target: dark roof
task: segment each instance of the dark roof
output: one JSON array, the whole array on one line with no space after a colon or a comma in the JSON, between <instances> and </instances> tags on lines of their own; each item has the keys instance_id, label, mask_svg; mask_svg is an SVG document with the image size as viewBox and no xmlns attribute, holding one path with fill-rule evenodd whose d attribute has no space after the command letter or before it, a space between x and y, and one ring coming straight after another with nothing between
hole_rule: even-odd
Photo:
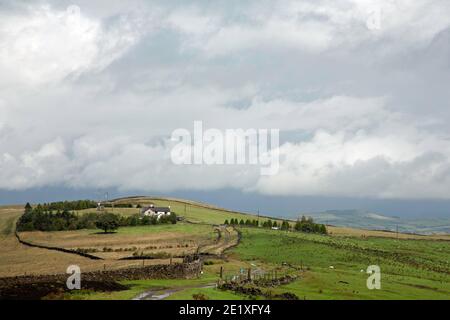
<instances>
[{"instance_id":1,"label":"dark roof","mask_svg":"<svg viewBox=\"0 0 450 320\"><path fill-rule=\"evenodd\" d=\"M155 212L169 212L171 211L170 208L166 207L146 207L142 209L142 212L145 212L149 210L150 209Z\"/></svg>"}]
</instances>

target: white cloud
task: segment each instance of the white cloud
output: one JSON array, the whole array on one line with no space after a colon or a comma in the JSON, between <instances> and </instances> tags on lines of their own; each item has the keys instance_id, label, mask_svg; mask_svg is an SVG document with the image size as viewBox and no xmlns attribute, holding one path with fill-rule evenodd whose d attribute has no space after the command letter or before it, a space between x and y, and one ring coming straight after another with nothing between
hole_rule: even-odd
<instances>
[{"instance_id":1,"label":"white cloud","mask_svg":"<svg viewBox=\"0 0 450 320\"><path fill-rule=\"evenodd\" d=\"M69 76L75 77L85 72L102 70L128 50L138 40L139 34L131 29L127 21L123 20L108 29L100 21L86 16L75 6L71 6L64 10L58 10L48 6L30 7L24 14L6 13L0 14L0 36L2 43L0 47L0 69L2 74L8 76L0 78L1 84L9 83L13 80L26 84L34 85L58 82Z\"/></svg>"},{"instance_id":2,"label":"white cloud","mask_svg":"<svg viewBox=\"0 0 450 320\"><path fill-rule=\"evenodd\" d=\"M449 12L450 6L446 0L435 1L425 0L416 1L406 0L357 0L335 1L285 1L277 3L250 4L243 9L238 20L227 20L211 14L211 10L190 9L178 10L171 20L178 30L185 32L189 39L186 43L205 52L209 56L223 56L251 49L262 49L283 47L317 53L337 48L353 49L369 41L385 41L376 49L382 54L400 50L408 50L410 46L424 46L437 34L450 26ZM367 24L374 18L374 14L380 15L375 18L381 24L372 30Z\"/></svg>"},{"instance_id":3,"label":"white cloud","mask_svg":"<svg viewBox=\"0 0 450 320\"><path fill-rule=\"evenodd\" d=\"M441 137L407 125L404 118L398 117L393 120L388 116L375 128L363 130L346 131L342 130L332 132L325 130L317 130L311 140L299 143L287 143L280 147L281 160L279 175L269 177L261 177L253 190L275 195L327 195L353 197L386 198L432 198L445 199L449 197L448 192L450 185L450 137Z\"/></svg>"},{"instance_id":4,"label":"white cloud","mask_svg":"<svg viewBox=\"0 0 450 320\"><path fill-rule=\"evenodd\" d=\"M65 152L65 147L60 138L55 140L44 145L36 151L28 151L23 153L18 157L7 153L3 153L0 159L0 188L9 190L24 189L58 184L66 179L66 175L71 172L70 163Z\"/></svg>"}]
</instances>

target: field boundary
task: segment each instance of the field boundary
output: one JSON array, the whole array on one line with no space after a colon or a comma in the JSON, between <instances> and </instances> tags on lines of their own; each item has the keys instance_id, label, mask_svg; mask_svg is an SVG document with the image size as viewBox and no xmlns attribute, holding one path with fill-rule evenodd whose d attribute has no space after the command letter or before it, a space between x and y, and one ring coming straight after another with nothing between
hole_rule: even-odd
<instances>
[{"instance_id":1,"label":"field boundary","mask_svg":"<svg viewBox=\"0 0 450 320\"><path fill-rule=\"evenodd\" d=\"M186 256L182 263L153 265L142 267L135 267L104 271L94 271L81 274L81 288L86 290L99 288L100 290L109 291L125 290L126 288L117 281L151 279L191 279L199 276L203 267L203 260L198 256ZM24 297L29 297L33 299L39 299L52 293L59 292L68 291L66 284L69 274L54 274L52 275L34 275L0 278L0 300L7 299L23 299Z\"/></svg>"},{"instance_id":2,"label":"field boundary","mask_svg":"<svg viewBox=\"0 0 450 320\"><path fill-rule=\"evenodd\" d=\"M61 252L65 253L78 255L92 260L104 260L103 258L92 255L85 253L67 249L62 248L35 244L21 239L16 229L15 234L15 236L19 243L23 245L36 248L49 250Z\"/></svg>"},{"instance_id":3,"label":"field boundary","mask_svg":"<svg viewBox=\"0 0 450 320\"><path fill-rule=\"evenodd\" d=\"M162 264L137 267L131 267L120 269L101 271L96 271L86 272L81 274L82 281L116 281L129 280L152 279L188 279L199 275L203 266L203 261L201 257L197 255L184 257L183 262L168 264ZM0 278L0 288L18 285L23 285L44 282L66 282L68 274L54 274L52 275L29 275L10 277L6 277Z\"/></svg>"}]
</instances>

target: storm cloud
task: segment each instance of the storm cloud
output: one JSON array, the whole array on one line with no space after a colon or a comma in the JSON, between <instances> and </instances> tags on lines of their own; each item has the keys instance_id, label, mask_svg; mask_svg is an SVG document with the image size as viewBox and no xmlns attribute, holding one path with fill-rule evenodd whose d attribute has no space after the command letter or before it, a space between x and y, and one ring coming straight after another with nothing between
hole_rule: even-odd
<instances>
[{"instance_id":1,"label":"storm cloud","mask_svg":"<svg viewBox=\"0 0 450 320\"><path fill-rule=\"evenodd\" d=\"M450 179L450 55L450 3L444 0L324 1L215 1L207 4L201 1L119 1L2 1L0 5L0 190L26 190L39 187L100 188L162 192L181 190L217 190L226 188L272 195L285 195L420 199L450 199ZM192 129L195 120L201 120L206 127L222 129L245 128L281 129L280 172L273 176L261 176L255 166L175 166L170 159L171 132L178 128Z\"/></svg>"}]
</instances>

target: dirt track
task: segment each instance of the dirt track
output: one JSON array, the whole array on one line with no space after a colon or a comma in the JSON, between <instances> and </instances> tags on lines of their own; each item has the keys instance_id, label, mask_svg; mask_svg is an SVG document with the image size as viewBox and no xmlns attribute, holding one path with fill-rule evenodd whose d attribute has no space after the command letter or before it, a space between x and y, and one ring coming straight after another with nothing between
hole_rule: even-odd
<instances>
[{"instance_id":1,"label":"dirt track","mask_svg":"<svg viewBox=\"0 0 450 320\"><path fill-rule=\"evenodd\" d=\"M221 256L228 249L235 246L239 243L239 235L237 231L234 227L224 226L216 226L215 229L218 234L216 241L212 244L203 246L199 249L199 254L207 254Z\"/></svg>"}]
</instances>

